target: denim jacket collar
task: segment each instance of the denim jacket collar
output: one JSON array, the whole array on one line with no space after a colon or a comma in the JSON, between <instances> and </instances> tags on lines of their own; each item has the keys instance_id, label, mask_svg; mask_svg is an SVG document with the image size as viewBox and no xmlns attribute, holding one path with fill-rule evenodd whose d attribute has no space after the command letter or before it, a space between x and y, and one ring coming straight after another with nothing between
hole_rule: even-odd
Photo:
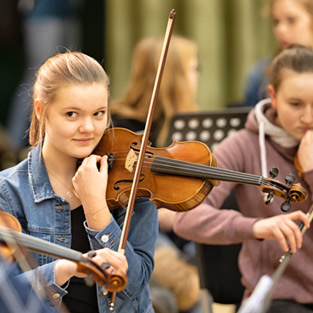
<instances>
[{"instance_id":1,"label":"denim jacket collar","mask_svg":"<svg viewBox=\"0 0 313 313\"><path fill-rule=\"evenodd\" d=\"M56 196L52 188L47 172L41 152L40 146L42 145L38 144L35 148L30 151L28 155L29 182L33 195L35 203L39 203L45 200L55 198Z\"/></svg>"}]
</instances>

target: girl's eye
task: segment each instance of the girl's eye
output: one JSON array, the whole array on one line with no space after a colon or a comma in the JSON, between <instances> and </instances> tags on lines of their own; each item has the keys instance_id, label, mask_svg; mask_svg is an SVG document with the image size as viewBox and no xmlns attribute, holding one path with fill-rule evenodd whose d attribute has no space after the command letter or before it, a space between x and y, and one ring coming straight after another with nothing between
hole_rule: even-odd
<instances>
[{"instance_id":1,"label":"girl's eye","mask_svg":"<svg viewBox=\"0 0 313 313\"><path fill-rule=\"evenodd\" d=\"M294 107L296 107L300 106L300 103L298 102L290 102L289 104Z\"/></svg>"},{"instance_id":2,"label":"girl's eye","mask_svg":"<svg viewBox=\"0 0 313 313\"><path fill-rule=\"evenodd\" d=\"M97 112L93 114L95 115L93 116L100 117L104 116L105 112L104 110L100 111Z\"/></svg>"},{"instance_id":3,"label":"girl's eye","mask_svg":"<svg viewBox=\"0 0 313 313\"><path fill-rule=\"evenodd\" d=\"M72 111L71 112L67 112L66 115L69 117L76 117L77 115L77 113Z\"/></svg>"},{"instance_id":4,"label":"girl's eye","mask_svg":"<svg viewBox=\"0 0 313 313\"><path fill-rule=\"evenodd\" d=\"M287 21L289 25L292 25L296 23L296 18L292 17L288 17L290 18L287 18Z\"/></svg>"},{"instance_id":5,"label":"girl's eye","mask_svg":"<svg viewBox=\"0 0 313 313\"><path fill-rule=\"evenodd\" d=\"M274 26L277 26L279 24L279 20L277 19L273 19L272 22Z\"/></svg>"}]
</instances>

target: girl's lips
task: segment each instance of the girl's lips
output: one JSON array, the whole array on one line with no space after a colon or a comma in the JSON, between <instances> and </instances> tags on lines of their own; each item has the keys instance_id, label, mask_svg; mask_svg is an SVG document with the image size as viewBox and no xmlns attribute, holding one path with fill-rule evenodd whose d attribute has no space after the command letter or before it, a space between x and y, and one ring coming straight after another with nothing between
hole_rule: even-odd
<instances>
[{"instance_id":1,"label":"girl's lips","mask_svg":"<svg viewBox=\"0 0 313 313\"><path fill-rule=\"evenodd\" d=\"M88 143L92 142L93 139L91 138L87 138L89 139L74 139L75 142L82 143Z\"/></svg>"},{"instance_id":2,"label":"girl's lips","mask_svg":"<svg viewBox=\"0 0 313 313\"><path fill-rule=\"evenodd\" d=\"M281 44L282 48L286 48L290 46L290 43L285 41L282 41Z\"/></svg>"},{"instance_id":3,"label":"girl's lips","mask_svg":"<svg viewBox=\"0 0 313 313\"><path fill-rule=\"evenodd\" d=\"M299 130L304 133L308 131L312 131L312 128L308 127L299 127Z\"/></svg>"}]
</instances>

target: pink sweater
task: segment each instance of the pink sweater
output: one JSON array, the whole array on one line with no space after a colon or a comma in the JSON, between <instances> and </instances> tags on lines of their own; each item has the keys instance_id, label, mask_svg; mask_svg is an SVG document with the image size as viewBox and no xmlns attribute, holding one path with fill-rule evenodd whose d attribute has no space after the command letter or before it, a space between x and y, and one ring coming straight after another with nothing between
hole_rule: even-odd
<instances>
[{"instance_id":1,"label":"pink sweater","mask_svg":"<svg viewBox=\"0 0 313 313\"><path fill-rule=\"evenodd\" d=\"M207 199L196 209L187 212L175 214L174 231L183 238L206 244L226 244L243 243L239 258L239 265L242 275L242 282L246 289L245 296L250 295L262 275L272 275L279 264L279 260L283 252L277 241L267 240L255 240L252 230L252 226L257 219L283 214L280 208L283 199L274 196L274 201L269 205L264 204L263 195L259 187L228 182L223 182L218 186L213 188ZM217 167L258 175L261 175L261 169L260 150L258 140L258 127L252 110L249 115L245 129L239 131L225 140L219 145L214 154L217 160ZM273 299L290 299L302 303L313 303L313 226L305 233L302 248L293 255L273 294ZM296 178L295 183L300 182L309 192L308 199L302 203L291 203L291 212L299 209L307 212L312 204L313 170L305 174L306 183L298 177L293 161L297 148L283 148L266 137L266 145L268 169L274 166L279 169L279 174L276 179L283 183L286 175L290 173L294 174ZM230 210L218 210L233 188L235 188L237 200L241 212Z\"/></svg>"}]
</instances>

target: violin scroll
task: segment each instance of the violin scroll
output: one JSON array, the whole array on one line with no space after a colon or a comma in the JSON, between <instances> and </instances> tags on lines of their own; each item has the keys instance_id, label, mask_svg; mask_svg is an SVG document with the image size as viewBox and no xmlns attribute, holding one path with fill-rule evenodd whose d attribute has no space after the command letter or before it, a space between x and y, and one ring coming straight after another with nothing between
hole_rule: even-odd
<instances>
[{"instance_id":1,"label":"violin scroll","mask_svg":"<svg viewBox=\"0 0 313 313\"><path fill-rule=\"evenodd\" d=\"M127 283L127 276L122 272L111 267L109 263L104 263L100 266L96 263L88 256L85 261L77 263L77 271L88 275L86 282L89 286L94 282L101 287L108 291L113 292L117 292L122 290L126 287Z\"/></svg>"},{"instance_id":2,"label":"violin scroll","mask_svg":"<svg viewBox=\"0 0 313 313\"><path fill-rule=\"evenodd\" d=\"M292 184L294 179L292 174L288 174L285 179L286 181L286 185L280 182L271 178L266 178L265 183L261 184L261 189L263 193L268 193L268 197L265 204L269 204L271 199L274 195L286 200L281 206L281 211L288 212L290 209L290 201L295 202L302 202L307 199L308 193L306 189L302 187L300 183Z\"/></svg>"}]
</instances>

